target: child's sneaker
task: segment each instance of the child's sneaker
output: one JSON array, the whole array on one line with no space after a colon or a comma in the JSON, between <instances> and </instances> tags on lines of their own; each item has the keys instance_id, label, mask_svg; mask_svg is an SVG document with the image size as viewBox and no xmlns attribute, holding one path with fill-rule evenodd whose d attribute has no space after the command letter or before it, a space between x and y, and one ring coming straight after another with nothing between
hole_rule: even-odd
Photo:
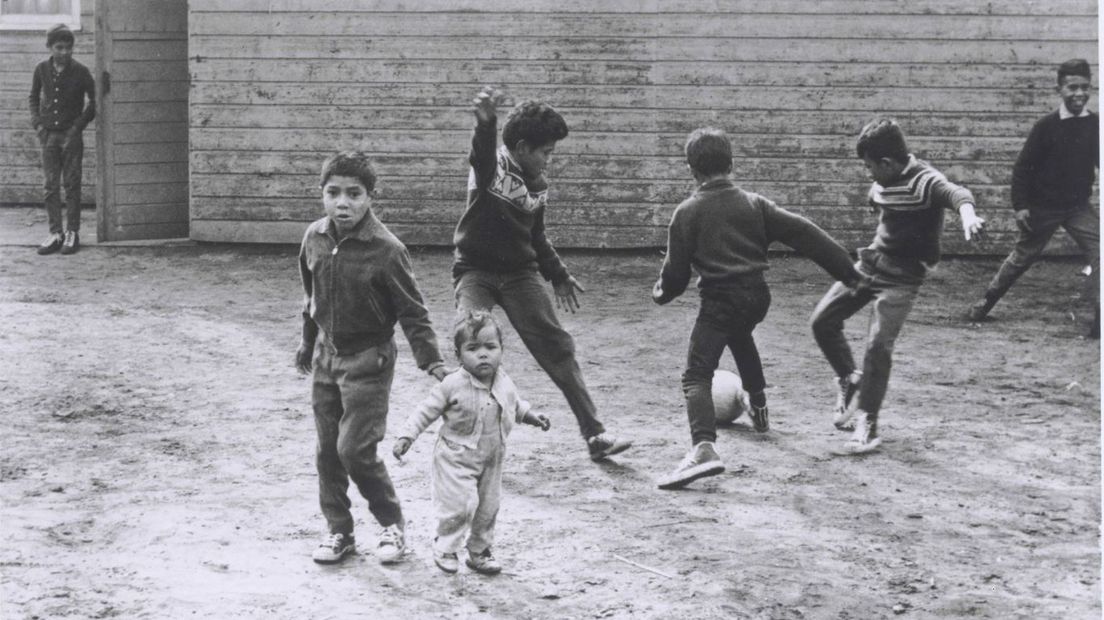
<instances>
[{"instance_id":1,"label":"child's sneaker","mask_svg":"<svg viewBox=\"0 0 1104 620\"><path fill-rule=\"evenodd\" d=\"M985 297L971 305L966 314L967 321L976 322L980 322L985 320L992 309L998 300L993 299L987 294Z\"/></svg>"},{"instance_id":2,"label":"child's sneaker","mask_svg":"<svg viewBox=\"0 0 1104 620\"><path fill-rule=\"evenodd\" d=\"M833 424L838 430L849 431L854 430L853 416L855 411L851 407L851 402L858 391L861 379L861 373L854 372L849 375L837 379L837 399L834 411Z\"/></svg>"},{"instance_id":3,"label":"child's sneaker","mask_svg":"<svg viewBox=\"0 0 1104 620\"><path fill-rule=\"evenodd\" d=\"M466 563L468 567L476 572L486 575L496 575L502 571L502 566L493 556L489 547L482 552L476 555L469 554Z\"/></svg>"},{"instance_id":4,"label":"child's sneaker","mask_svg":"<svg viewBox=\"0 0 1104 620\"><path fill-rule=\"evenodd\" d=\"M349 554L355 553L355 539L351 534L333 533L325 537L320 544L314 551L312 555L314 562L321 564L334 564L340 562Z\"/></svg>"},{"instance_id":5,"label":"child's sneaker","mask_svg":"<svg viewBox=\"0 0 1104 620\"><path fill-rule=\"evenodd\" d=\"M64 242L64 236L60 233L52 233L37 247L37 253L41 255L47 255L58 251L62 246Z\"/></svg>"},{"instance_id":6,"label":"child's sneaker","mask_svg":"<svg viewBox=\"0 0 1104 620\"><path fill-rule=\"evenodd\" d=\"M674 471L658 480L658 488L664 490L679 489L700 478L719 474L725 471L724 465L711 442L701 442L694 446L681 461Z\"/></svg>"},{"instance_id":7,"label":"child's sneaker","mask_svg":"<svg viewBox=\"0 0 1104 620\"><path fill-rule=\"evenodd\" d=\"M377 557L381 563L387 564L397 562L401 560L405 552L405 545L404 532L398 524L385 527L381 533L376 553Z\"/></svg>"},{"instance_id":8,"label":"child's sneaker","mask_svg":"<svg viewBox=\"0 0 1104 620\"><path fill-rule=\"evenodd\" d=\"M617 439L605 433L589 437L587 443L591 460L595 461L599 461L616 454L623 452L632 446L632 442L628 440Z\"/></svg>"},{"instance_id":9,"label":"child's sneaker","mask_svg":"<svg viewBox=\"0 0 1104 620\"><path fill-rule=\"evenodd\" d=\"M434 551L434 561L439 569L446 573L453 574L458 572L459 563L457 554L454 552L440 552Z\"/></svg>"},{"instance_id":10,"label":"child's sneaker","mask_svg":"<svg viewBox=\"0 0 1104 620\"><path fill-rule=\"evenodd\" d=\"M754 429L758 432L763 433L769 431L769 413L767 405L759 406L752 404L749 409L749 416L752 422Z\"/></svg>"},{"instance_id":11,"label":"child's sneaker","mask_svg":"<svg viewBox=\"0 0 1104 620\"><path fill-rule=\"evenodd\" d=\"M65 232L63 243L61 249L61 254L68 255L75 253L79 247L79 235L76 231L70 230Z\"/></svg>"},{"instance_id":12,"label":"child's sneaker","mask_svg":"<svg viewBox=\"0 0 1104 620\"><path fill-rule=\"evenodd\" d=\"M868 413L859 410L855 423L855 428L851 438L839 447L831 450L832 454L838 456L854 456L866 454L876 451L881 443L881 438L876 435L869 421Z\"/></svg>"}]
</instances>

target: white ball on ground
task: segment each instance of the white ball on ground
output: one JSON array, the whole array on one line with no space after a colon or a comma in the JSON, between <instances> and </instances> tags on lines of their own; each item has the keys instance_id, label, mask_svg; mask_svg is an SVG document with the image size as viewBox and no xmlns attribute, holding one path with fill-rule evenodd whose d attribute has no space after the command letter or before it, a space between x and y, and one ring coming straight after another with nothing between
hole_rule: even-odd
<instances>
[{"instance_id":1,"label":"white ball on ground","mask_svg":"<svg viewBox=\"0 0 1104 620\"><path fill-rule=\"evenodd\" d=\"M740 376L727 370L717 370L714 375L712 386L712 394L715 410L715 420L720 423L731 423L750 408L750 402L749 395L743 388Z\"/></svg>"}]
</instances>

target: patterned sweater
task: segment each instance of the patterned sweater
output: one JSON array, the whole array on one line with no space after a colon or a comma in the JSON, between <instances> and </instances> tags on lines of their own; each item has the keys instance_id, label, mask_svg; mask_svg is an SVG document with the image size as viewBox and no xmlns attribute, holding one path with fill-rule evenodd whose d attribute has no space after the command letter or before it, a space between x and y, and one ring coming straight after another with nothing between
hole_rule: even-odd
<instances>
[{"instance_id":1,"label":"patterned sweater","mask_svg":"<svg viewBox=\"0 0 1104 620\"><path fill-rule=\"evenodd\" d=\"M934 266L941 258L941 237L944 221L944 210L956 210L966 203L975 204L973 195L969 190L948 181L945 176L929 164L910 155L909 162L898 180L884 187L877 182L873 183L869 193L869 203L880 212L879 221L874 240L869 247L891 257L919 262L929 267Z\"/></svg>"}]
</instances>

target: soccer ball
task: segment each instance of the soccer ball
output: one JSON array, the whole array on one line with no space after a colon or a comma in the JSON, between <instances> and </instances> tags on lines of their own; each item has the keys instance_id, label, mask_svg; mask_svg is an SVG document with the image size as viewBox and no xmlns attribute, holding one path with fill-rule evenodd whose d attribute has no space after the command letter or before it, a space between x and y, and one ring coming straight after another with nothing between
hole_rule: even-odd
<instances>
[{"instance_id":1,"label":"soccer ball","mask_svg":"<svg viewBox=\"0 0 1104 620\"><path fill-rule=\"evenodd\" d=\"M717 370L714 375L712 385L712 396L714 403L716 421L722 423L731 423L750 408L750 402L749 395L743 388L740 376L727 370Z\"/></svg>"}]
</instances>

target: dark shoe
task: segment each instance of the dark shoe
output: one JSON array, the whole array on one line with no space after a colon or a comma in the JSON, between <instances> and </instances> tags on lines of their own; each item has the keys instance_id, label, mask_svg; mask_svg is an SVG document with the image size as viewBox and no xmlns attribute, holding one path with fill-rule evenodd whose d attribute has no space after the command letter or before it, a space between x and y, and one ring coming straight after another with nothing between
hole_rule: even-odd
<instances>
[{"instance_id":1,"label":"dark shoe","mask_svg":"<svg viewBox=\"0 0 1104 620\"><path fill-rule=\"evenodd\" d=\"M51 233L49 237L39 245L36 252L40 255L46 255L51 254L61 249L65 239L61 233Z\"/></svg>"},{"instance_id":2,"label":"dark shoe","mask_svg":"<svg viewBox=\"0 0 1104 620\"><path fill-rule=\"evenodd\" d=\"M61 249L61 254L66 255L75 253L79 247L79 233L72 230L70 230L65 233L63 243Z\"/></svg>"},{"instance_id":3,"label":"dark shoe","mask_svg":"<svg viewBox=\"0 0 1104 620\"><path fill-rule=\"evenodd\" d=\"M987 294L983 299L978 301L971 306L967 312L966 318L972 322L979 322L985 320L989 312L995 305L997 300L992 298Z\"/></svg>"},{"instance_id":4,"label":"dark shoe","mask_svg":"<svg viewBox=\"0 0 1104 620\"><path fill-rule=\"evenodd\" d=\"M664 490L679 489L698 479L719 474L725 471L724 465L711 442L701 442L693 447L678 465L675 470L658 480L658 488Z\"/></svg>"},{"instance_id":5,"label":"dark shoe","mask_svg":"<svg viewBox=\"0 0 1104 620\"><path fill-rule=\"evenodd\" d=\"M495 575L501 572L503 567L492 555L489 547L479 554L475 555L470 554L466 561L466 565L471 569L481 574L488 575Z\"/></svg>"},{"instance_id":6,"label":"dark shoe","mask_svg":"<svg viewBox=\"0 0 1104 620\"><path fill-rule=\"evenodd\" d=\"M322 564L334 564L342 561L348 554L355 553L355 540L353 536L339 533L335 533L327 536L314 551L311 558L317 563Z\"/></svg>"},{"instance_id":7,"label":"dark shoe","mask_svg":"<svg viewBox=\"0 0 1104 620\"><path fill-rule=\"evenodd\" d=\"M767 405L759 406L752 404L749 411L749 416L752 422L754 428L757 432L762 433L769 431L769 413Z\"/></svg>"},{"instance_id":8,"label":"dark shoe","mask_svg":"<svg viewBox=\"0 0 1104 620\"><path fill-rule=\"evenodd\" d=\"M595 461L599 461L616 454L623 452L632 446L632 442L627 440L619 440L605 433L603 433L586 439L591 460Z\"/></svg>"},{"instance_id":9,"label":"dark shoe","mask_svg":"<svg viewBox=\"0 0 1104 620\"><path fill-rule=\"evenodd\" d=\"M434 551L434 562L443 572L451 574L458 572L459 563L457 554L453 552L445 553Z\"/></svg>"}]
</instances>

